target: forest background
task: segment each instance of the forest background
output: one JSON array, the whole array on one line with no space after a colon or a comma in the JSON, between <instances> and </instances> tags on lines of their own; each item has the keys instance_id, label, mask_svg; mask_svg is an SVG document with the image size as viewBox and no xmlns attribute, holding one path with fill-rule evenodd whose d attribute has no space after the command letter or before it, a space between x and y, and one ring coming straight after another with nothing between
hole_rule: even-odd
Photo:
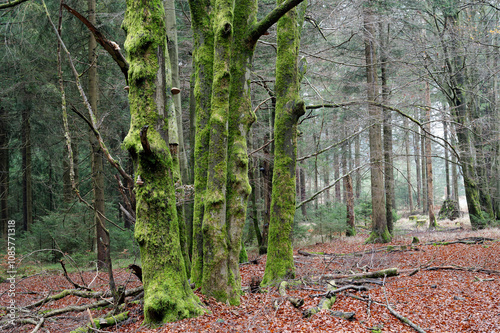
<instances>
[{"instance_id":1,"label":"forest background","mask_svg":"<svg viewBox=\"0 0 500 333\"><path fill-rule=\"evenodd\" d=\"M311 242L331 240L341 234L353 234L357 228L379 231L373 241L386 241L385 226L392 235L398 230L396 222L400 216L426 215L429 228L436 228L434 215L448 198L456 203L464 196L466 203L459 209L471 212L471 225L474 229L497 225L500 208L500 112L497 105L498 91L499 4L495 1L472 2L451 0L413 2L369 1L317 1L307 2L301 25L299 58L294 60L302 74L300 97L305 103L305 114L297 121L296 210L293 226L293 242ZM2 234L5 238L9 220L15 219L20 253L32 253L31 260L54 263L68 253L80 264L95 261L99 246L110 246L113 257L140 254L133 236L135 215L134 204L127 201L127 179L108 163L89 125L90 120L67 61L60 62L68 114L66 130L61 113L61 93L58 73L57 38L42 4L37 1L22 1L19 6L0 3L0 33L3 40L0 73L0 199ZM251 187L242 242L249 253L266 253L272 206L276 97L277 30L273 25L256 43L249 79L252 107L257 117L248 134L248 175ZM82 83L97 111L96 126L111 155L129 175L134 175L133 161L122 146L130 125L128 83L108 50L89 43L89 31L78 17L65 10L61 15L62 36ZM186 252L192 257L195 168L196 109L194 99L193 50L196 38L188 1L175 1L175 24L178 58L170 61L172 74L171 91L174 95L175 112L165 117L171 120L170 146L178 154L179 168L177 187L178 210L184 217ZM94 26L123 50L126 36L121 28L126 9L125 2L99 1L95 10ZM92 12L85 2L67 1L67 5L91 20ZM257 20L266 17L277 4L269 1L260 1ZM59 2L46 1L52 18L59 17ZM374 190L373 171L378 170L383 179ZM107 224L110 240L102 242L107 236L99 233L101 224ZM92 75L98 77L97 90L91 93ZM71 138L72 159L68 159L67 133ZM104 221L86 203L103 213L109 221ZM384 215L383 227L371 221ZM165 1L165 8L172 8L172 3ZM133 176L136 185L143 180ZM100 257L98 264L108 259Z\"/></svg>"}]
</instances>

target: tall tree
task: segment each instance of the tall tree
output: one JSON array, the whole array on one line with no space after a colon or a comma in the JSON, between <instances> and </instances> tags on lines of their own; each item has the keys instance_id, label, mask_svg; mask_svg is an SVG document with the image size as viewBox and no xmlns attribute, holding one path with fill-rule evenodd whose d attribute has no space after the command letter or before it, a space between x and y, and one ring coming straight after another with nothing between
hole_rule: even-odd
<instances>
[{"instance_id":1,"label":"tall tree","mask_svg":"<svg viewBox=\"0 0 500 333\"><path fill-rule=\"evenodd\" d=\"M384 159L384 184L386 199L385 203L386 207L386 220L388 231L393 235L394 224L392 210L396 209L395 204L394 181L393 162L392 115L392 111L385 108L383 108L383 137ZM388 85L388 52L389 28L389 24L384 22L380 22L380 39L380 65L381 77L382 99L382 105L389 105L389 99L390 89Z\"/></svg>"},{"instance_id":2,"label":"tall tree","mask_svg":"<svg viewBox=\"0 0 500 333\"><path fill-rule=\"evenodd\" d=\"M382 109L374 104L378 101L379 90L377 74L376 37L376 31L377 23L373 8L374 4L374 0L368 0L363 9L364 29L364 36L366 67L368 109L370 118L373 123L369 130L370 159L371 169L371 186L372 208L372 231L366 242L389 242L392 238L387 228L386 211L385 203L384 178L383 172L384 168L383 158L384 159L382 142L381 127L383 120Z\"/></svg>"},{"instance_id":3,"label":"tall tree","mask_svg":"<svg viewBox=\"0 0 500 333\"><path fill-rule=\"evenodd\" d=\"M204 312L189 285L180 244L174 185L172 173L172 159L168 145L168 134L165 111L166 92L165 81L165 60L167 56L163 1L158 0L144 1L128 0L123 27L127 34L125 46L129 56L130 68L128 72L131 121L130 129L122 145L130 152L134 161L136 182L136 213L135 236L140 248L144 289L144 323L161 323L196 316Z\"/></svg>"},{"instance_id":4,"label":"tall tree","mask_svg":"<svg viewBox=\"0 0 500 333\"><path fill-rule=\"evenodd\" d=\"M299 95L301 75L305 73L300 73L297 60L300 42L300 29L303 19L303 14L299 15L298 10L294 8L279 19L277 27L277 36L278 44L276 64L276 110L274 135L275 139L273 190L271 206L271 217L268 244L268 252L265 272L261 284L265 286L284 278L293 278L295 274L292 243L292 230L295 213L295 205L296 195L295 188L296 182L297 128L298 120L305 112L305 106ZM278 0L278 6L284 1Z\"/></svg>"}]
</instances>

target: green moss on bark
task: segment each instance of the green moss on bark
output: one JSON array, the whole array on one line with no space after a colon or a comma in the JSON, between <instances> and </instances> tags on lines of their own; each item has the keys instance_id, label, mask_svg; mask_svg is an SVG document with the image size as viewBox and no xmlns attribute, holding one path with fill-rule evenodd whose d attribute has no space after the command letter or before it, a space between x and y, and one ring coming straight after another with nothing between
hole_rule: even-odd
<instances>
[{"instance_id":1,"label":"green moss on bark","mask_svg":"<svg viewBox=\"0 0 500 333\"><path fill-rule=\"evenodd\" d=\"M278 48L276 66L276 86L275 147L273 179L273 190L271 202L271 206L266 267L261 286L267 286L282 279L293 278L295 274L292 243L292 230L295 213L295 179L297 140L297 124L299 117L305 113L304 103L299 98L299 75L297 63L298 50L300 42L297 13L297 9L293 9L278 20Z\"/></svg>"},{"instance_id":2,"label":"green moss on bark","mask_svg":"<svg viewBox=\"0 0 500 333\"><path fill-rule=\"evenodd\" d=\"M391 242L392 238L391 234L390 233L386 227L385 230L381 232L376 231L378 230L373 230L370 234L368 238L365 242L365 244L380 243L386 243Z\"/></svg>"},{"instance_id":3,"label":"green moss on bark","mask_svg":"<svg viewBox=\"0 0 500 333\"><path fill-rule=\"evenodd\" d=\"M194 38L193 60L194 74L194 90L196 122L196 131L194 153L194 184L195 190L193 220L193 240L191 281L197 286L201 286L202 282L203 266L203 237L202 226L204 215L204 198L207 180L208 157L209 145L210 129L208 125L211 111L211 104L213 73L213 40L214 40L212 27L211 4L211 0L189 0L190 5Z\"/></svg>"}]
</instances>

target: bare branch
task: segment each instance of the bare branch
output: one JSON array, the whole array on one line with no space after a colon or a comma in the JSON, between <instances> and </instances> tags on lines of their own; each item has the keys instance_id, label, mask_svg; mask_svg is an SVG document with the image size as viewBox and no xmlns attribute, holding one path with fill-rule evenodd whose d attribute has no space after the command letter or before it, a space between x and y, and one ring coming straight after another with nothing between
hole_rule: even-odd
<instances>
[{"instance_id":1,"label":"bare branch","mask_svg":"<svg viewBox=\"0 0 500 333\"><path fill-rule=\"evenodd\" d=\"M6 3L0 4L0 10L3 9L10 8L18 5L28 0L18 0L12 1L8 0L8 2Z\"/></svg>"}]
</instances>

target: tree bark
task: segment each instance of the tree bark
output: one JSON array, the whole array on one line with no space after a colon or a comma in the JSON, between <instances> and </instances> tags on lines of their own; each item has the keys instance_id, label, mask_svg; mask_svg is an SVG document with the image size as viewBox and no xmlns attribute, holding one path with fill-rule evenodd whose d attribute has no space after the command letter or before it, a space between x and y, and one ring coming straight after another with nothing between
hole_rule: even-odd
<instances>
[{"instance_id":1,"label":"tree bark","mask_svg":"<svg viewBox=\"0 0 500 333\"><path fill-rule=\"evenodd\" d=\"M160 0L145 2L137 0L128 0L123 27L128 35L124 46L128 52L130 65L129 76L129 99L131 115L131 126L123 145L131 154L134 160L137 181L135 190L137 199L135 237L140 247L142 266L142 277L144 285L144 323L163 323L200 315L203 311L188 282L180 244L172 166L172 159L168 145L168 133L165 129L165 72L166 40L163 4Z\"/></svg>"}]
</instances>

